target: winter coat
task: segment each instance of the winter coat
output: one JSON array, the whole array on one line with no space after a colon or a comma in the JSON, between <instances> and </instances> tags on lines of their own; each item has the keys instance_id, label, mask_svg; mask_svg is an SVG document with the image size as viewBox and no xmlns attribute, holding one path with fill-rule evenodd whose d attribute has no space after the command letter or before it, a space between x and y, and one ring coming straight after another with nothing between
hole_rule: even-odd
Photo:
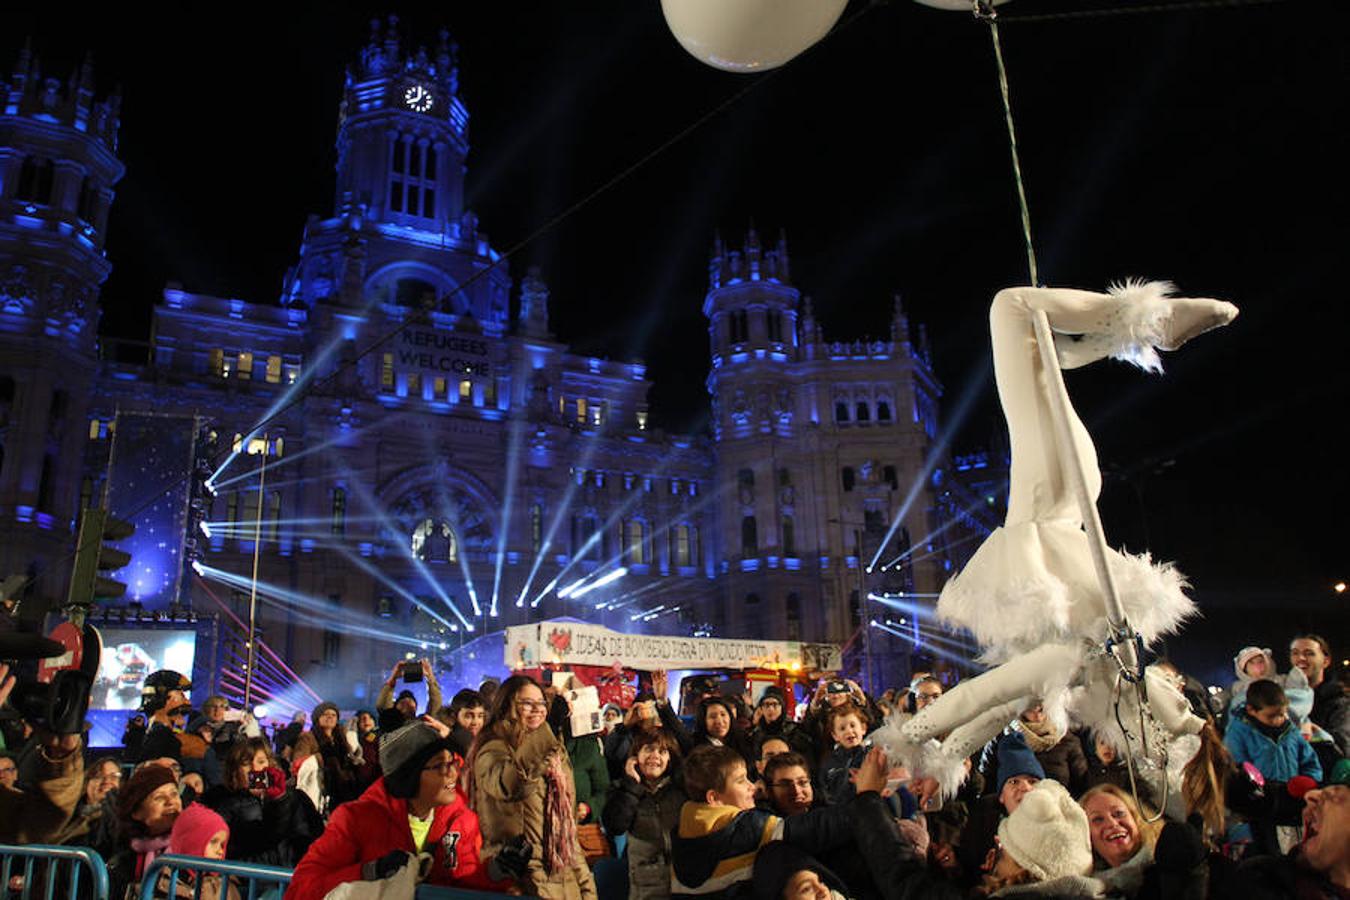
<instances>
[{"instance_id":1,"label":"winter coat","mask_svg":"<svg viewBox=\"0 0 1350 900\"><path fill-rule=\"evenodd\" d=\"M365 760L350 733L341 727L333 729L331 739L325 737L316 729L310 729L319 744L324 787L330 809L323 811L330 814L332 808L360 796L358 768Z\"/></svg>"},{"instance_id":2,"label":"winter coat","mask_svg":"<svg viewBox=\"0 0 1350 900\"><path fill-rule=\"evenodd\" d=\"M506 841L523 833L532 847L532 855L522 885L528 893L547 900L596 900L595 885L579 845L572 848L573 864L563 871L546 872L544 850L546 837L547 783L545 776L549 757L555 750L561 752L567 775L571 778L571 770L563 747L548 726L542 726L522 737L519 747L513 748L501 737L491 737L480 744L472 764L473 788L472 804L479 817L486 855L493 856Z\"/></svg>"},{"instance_id":3,"label":"winter coat","mask_svg":"<svg viewBox=\"0 0 1350 900\"><path fill-rule=\"evenodd\" d=\"M1277 739L1273 739L1259 729L1245 712L1240 712L1231 719L1224 737L1224 743L1239 766L1246 762L1252 763L1266 779L1286 782L1298 774L1306 775L1320 782L1323 776L1322 768L1316 754L1293 722L1286 722Z\"/></svg>"},{"instance_id":4,"label":"winter coat","mask_svg":"<svg viewBox=\"0 0 1350 900\"><path fill-rule=\"evenodd\" d=\"M807 731L794 722L790 721L785 714L770 724L762 722L750 732L751 746L757 748L763 740L773 737L780 738L787 742L791 750L799 753L813 764L818 757L816 744Z\"/></svg>"},{"instance_id":5,"label":"winter coat","mask_svg":"<svg viewBox=\"0 0 1350 900\"><path fill-rule=\"evenodd\" d=\"M20 844L49 842L59 833L82 799L84 764L81 752L73 752L58 760L51 760L44 749L34 742L18 758L19 780L15 787L0 786L0 843ZM26 791L17 785L27 786Z\"/></svg>"},{"instance_id":6,"label":"winter coat","mask_svg":"<svg viewBox=\"0 0 1350 900\"><path fill-rule=\"evenodd\" d=\"M668 772L655 786L649 786L626 777L613 784L604 809L603 822L606 831L612 836L628 834L627 849L629 880L629 900L665 900L670 896L671 834L679 820L680 811L686 799L680 778Z\"/></svg>"},{"instance_id":7,"label":"winter coat","mask_svg":"<svg viewBox=\"0 0 1350 900\"><path fill-rule=\"evenodd\" d=\"M1314 690L1314 703L1311 714L1312 721L1330 733L1343 755L1350 756L1350 696L1345 693L1333 673L1329 672L1324 675L1323 681Z\"/></svg>"},{"instance_id":8,"label":"winter coat","mask_svg":"<svg viewBox=\"0 0 1350 900\"><path fill-rule=\"evenodd\" d=\"M1296 852L1283 856L1259 856L1245 860L1239 865L1231 883L1232 893L1219 893L1221 885L1212 896L1240 896L1245 900L1340 900L1345 895L1339 892L1324 874L1315 872L1302 863Z\"/></svg>"},{"instance_id":9,"label":"winter coat","mask_svg":"<svg viewBox=\"0 0 1350 900\"><path fill-rule=\"evenodd\" d=\"M564 744L572 767L575 789L575 800L577 804L585 804L590 810L585 817L577 820L582 823L595 823L601 821L611 782L600 739L596 734L575 738L564 738Z\"/></svg>"},{"instance_id":10,"label":"winter coat","mask_svg":"<svg viewBox=\"0 0 1350 900\"><path fill-rule=\"evenodd\" d=\"M865 865L874 888L884 900L957 900L963 896L960 889L935 872L930 873L922 856L917 853L912 843L902 836L887 805L876 792L867 792L858 795L844 807L836 808L846 810L850 829L845 841ZM851 875L841 872L846 881Z\"/></svg>"},{"instance_id":11,"label":"winter coat","mask_svg":"<svg viewBox=\"0 0 1350 900\"><path fill-rule=\"evenodd\" d=\"M361 762L357 765L357 782L362 792L383 775L379 760L379 732L375 729L363 735L353 729L348 729L348 741L358 748L362 758Z\"/></svg>"},{"instance_id":12,"label":"winter coat","mask_svg":"<svg viewBox=\"0 0 1350 900\"><path fill-rule=\"evenodd\" d=\"M849 777L850 770L860 768L870 748L866 743L850 749L837 744L821 767L821 780L823 797L826 804L835 805L846 802L854 796L853 786Z\"/></svg>"},{"instance_id":13,"label":"winter coat","mask_svg":"<svg viewBox=\"0 0 1350 900\"><path fill-rule=\"evenodd\" d=\"M261 799L248 790L231 790L222 786L208 791L201 801L221 816L230 827L227 859L285 867L293 867L323 830L323 822L307 796L285 786L285 774L279 769L272 768L269 772L273 786Z\"/></svg>"},{"instance_id":14,"label":"winter coat","mask_svg":"<svg viewBox=\"0 0 1350 900\"><path fill-rule=\"evenodd\" d=\"M818 856L845 846L851 838L850 815L856 803L832 807L824 807L786 818L758 809L742 810L732 807L689 801L682 806L678 823L671 836L672 871L671 896L695 896L702 900L717 900L739 896L751 878L755 857L761 847L774 840L782 840L810 854Z\"/></svg>"},{"instance_id":15,"label":"winter coat","mask_svg":"<svg viewBox=\"0 0 1350 900\"><path fill-rule=\"evenodd\" d=\"M285 896L286 900L320 900L340 884L362 880L362 866L398 849L417 856L408 819L409 800L389 796L382 777L356 800L337 808L322 835L312 844L295 869ZM500 890L505 886L489 881L481 853L482 843L478 819L460 794L451 805L435 808L423 851L432 855L432 863L426 883L482 890Z\"/></svg>"},{"instance_id":16,"label":"winter coat","mask_svg":"<svg viewBox=\"0 0 1350 900\"><path fill-rule=\"evenodd\" d=\"M1085 789L1088 770L1088 762L1078 735L1072 732L1065 734L1052 744L1056 732L1050 729L1047 722L1045 726L1033 726L1021 722L1021 730L1029 746L1045 773L1045 777L1060 782L1073 796L1077 796ZM991 783L998 784L996 777ZM1043 733L1038 733L1036 728L1040 728Z\"/></svg>"},{"instance_id":17,"label":"winter coat","mask_svg":"<svg viewBox=\"0 0 1350 900\"><path fill-rule=\"evenodd\" d=\"M177 732L161 722L151 721L138 753L134 758L127 758L128 762L138 763L147 760L167 757L182 762L182 746Z\"/></svg>"},{"instance_id":18,"label":"winter coat","mask_svg":"<svg viewBox=\"0 0 1350 900\"><path fill-rule=\"evenodd\" d=\"M326 818L331 806L329 798L324 789L323 774L320 758L316 753L292 762L292 771L295 781L295 789L307 797L320 816Z\"/></svg>"}]
</instances>

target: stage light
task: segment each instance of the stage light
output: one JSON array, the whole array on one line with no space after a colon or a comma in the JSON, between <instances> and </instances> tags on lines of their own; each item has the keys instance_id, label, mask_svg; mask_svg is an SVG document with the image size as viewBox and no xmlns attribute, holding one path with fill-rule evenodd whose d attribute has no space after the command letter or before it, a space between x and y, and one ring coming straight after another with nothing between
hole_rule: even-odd
<instances>
[{"instance_id":1,"label":"stage light","mask_svg":"<svg viewBox=\"0 0 1350 900\"><path fill-rule=\"evenodd\" d=\"M1337 593L1342 593L1346 592L1347 586L1345 582L1342 581L1337 583L1333 586L1333 590Z\"/></svg>"},{"instance_id":2,"label":"stage light","mask_svg":"<svg viewBox=\"0 0 1350 900\"><path fill-rule=\"evenodd\" d=\"M191 565L194 572L199 576L204 576L205 573L204 568L201 562L197 560L192 560Z\"/></svg>"},{"instance_id":3,"label":"stage light","mask_svg":"<svg viewBox=\"0 0 1350 900\"><path fill-rule=\"evenodd\" d=\"M211 531L208 524L205 520L199 521L199 527L205 537L209 539L211 538Z\"/></svg>"},{"instance_id":4,"label":"stage light","mask_svg":"<svg viewBox=\"0 0 1350 900\"><path fill-rule=\"evenodd\" d=\"M254 707L253 712L254 718L260 720L264 719L269 716L270 712L269 708L265 705L259 704Z\"/></svg>"}]
</instances>

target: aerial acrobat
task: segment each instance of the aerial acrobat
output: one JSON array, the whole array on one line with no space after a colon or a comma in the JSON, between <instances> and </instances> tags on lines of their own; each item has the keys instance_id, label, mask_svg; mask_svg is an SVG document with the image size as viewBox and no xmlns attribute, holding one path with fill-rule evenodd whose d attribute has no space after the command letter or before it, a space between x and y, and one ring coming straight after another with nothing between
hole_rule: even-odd
<instances>
[{"instance_id":1,"label":"aerial acrobat","mask_svg":"<svg viewBox=\"0 0 1350 900\"><path fill-rule=\"evenodd\" d=\"M1061 728L1072 718L1131 753L1118 726L1114 684L1119 665L1103 646L1109 632L1107 599L1095 568L1079 499L1071 487L1071 468L1077 455L1092 503L1102 487L1094 448L1085 426L1073 412L1057 373L1049 372L1039 351L1033 320L1042 311L1055 335L1054 347L1060 368L1077 368L1111 356L1152 372L1162 371L1157 350L1174 350L1197 335L1230 322L1239 312L1231 303L1203 298L1170 297L1171 285L1164 282L1130 282L1099 293L1071 289L1022 287L1000 290L991 304L990 319L996 381L1010 436L1011 464L1008 510L1004 525L990 534L965 568L943 588L937 607L939 617L970 630L984 649L983 658L993 669L960 684L903 724L888 724L874 739L897 761L950 796L965 777L964 761L1037 699ZM1175 629L1194 609L1181 574L1170 564L1106 549L1106 563L1129 624L1147 644ZM1202 722L1191 714L1177 687L1152 667L1146 673L1148 705L1165 738L1198 731ZM1051 424L1056 404L1066 411L1067 427L1058 438ZM1065 430L1077 454L1062 444Z\"/></svg>"}]
</instances>

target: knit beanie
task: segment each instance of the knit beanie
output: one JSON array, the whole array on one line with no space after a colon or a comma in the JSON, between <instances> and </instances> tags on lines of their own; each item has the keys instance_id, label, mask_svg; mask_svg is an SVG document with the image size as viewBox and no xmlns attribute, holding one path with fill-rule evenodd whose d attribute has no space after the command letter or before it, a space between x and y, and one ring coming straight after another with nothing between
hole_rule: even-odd
<instances>
[{"instance_id":1,"label":"knit beanie","mask_svg":"<svg viewBox=\"0 0 1350 900\"><path fill-rule=\"evenodd\" d=\"M448 739L443 739L435 729L423 722L414 721L382 736L379 748L379 758L387 792L393 797L410 798L416 796L420 783L421 771L426 762L442 750L450 750L459 759Z\"/></svg>"},{"instance_id":2,"label":"knit beanie","mask_svg":"<svg viewBox=\"0 0 1350 900\"><path fill-rule=\"evenodd\" d=\"M182 811L172 828L168 849L169 853L200 857L205 855L206 845L214 835L221 831L226 831L228 840L229 827L225 820L217 813L199 803L193 803Z\"/></svg>"},{"instance_id":3,"label":"knit beanie","mask_svg":"<svg viewBox=\"0 0 1350 900\"><path fill-rule=\"evenodd\" d=\"M337 714L340 719L340 711L338 706L334 702L324 701L315 706L312 712L311 723L316 725L321 714L326 711L330 710Z\"/></svg>"},{"instance_id":4,"label":"knit beanie","mask_svg":"<svg viewBox=\"0 0 1350 900\"><path fill-rule=\"evenodd\" d=\"M1275 668L1273 664L1273 654L1270 648L1261 648L1254 646L1247 646L1240 650L1234 659L1234 667L1236 675L1239 679L1245 679L1251 677L1245 673L1244 668L1249 661L1255 657L1263 655L1267 658L1267 672L1261 677L1270 678L1275 674Z\"/></svg>"},{"instance_id":5,"label":"knit beanie","mask_svg":"<svg viewBox=\"0 0 1350 900\"><path fill-rule=\"evenodd\" d=\"M145 766L134 773L120 788L117 795L116 806L118 821L124 824L132 823L132 815L143 801L156 790L166 784L176 784L177 780L172 769L157 763Z\"/></svg>"},{"instance_id":6,"label":"knit beanie","mask_svg":"<svg viewBox=\"0 0 1350 900\"><path fill-rule=\"evenodd\" d=\"M763 692L760 699L761 704L769 699L776 699L781 705L786 706L784 691L778 685L769 685Z\"/></svg>"},{"instance_id":7,"label":"knit beanie","mask_svg":"<svg viewBox=\"0 0 1350 900\"><path fill-rule=\"evenodd\" d=\"M1045 779L1045 772L1035 755L1027 745L1024 734L1017 732L1011 732L1002 738L997 747L997 769L999 781L997 793L1001 793L1005 783L1011 778L1020 775L1028 775L1039 779Z\"/></svg>"},{"instance_id":8,"label":"knit beanie","mask_svg":"<svg viewBox=\"0 0 1350 900\"><path fill-rule=\"evenodd\" d=\"M405 699L410 699L416 702L416 695L410 690L404 688L397 696L395 702L399 702Z\"/></svg>"},{"instance_id":9,"label":"knit beanie","mask_svg":"<svg viewBox=\"0 0 1350 900\"><path fill-rule=\"evenodd\" d=\"M1044 779L1025 795L1017 809L1000 823L998 833L1000 844L1020 866L1041 881L1048 881L1068 875L1088 875L1093 864L1087 816L1064 787L1054 780Z\"/></svg>"}]
</instances>

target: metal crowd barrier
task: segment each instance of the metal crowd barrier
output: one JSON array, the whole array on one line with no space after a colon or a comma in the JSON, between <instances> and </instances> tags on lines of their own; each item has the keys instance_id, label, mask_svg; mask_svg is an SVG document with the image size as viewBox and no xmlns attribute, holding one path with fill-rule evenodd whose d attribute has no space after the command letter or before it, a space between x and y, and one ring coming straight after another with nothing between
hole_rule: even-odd
<instances>
[{"instance_id":1,"label":"metal crowd barrier","mask_svg":"<svg viewBox=\"0 0 1350 900\"><path fill-rule=\"evenodd\" d=\"M190 898L201 900L204 881L201 873L216 873L229 878L231 885L238 890L240 900L280 900L291 880L293 870L263 865L167 854L158 857L148 866L142 879L139 900ZM433 885L421 885L416 892L416 900L501 900L503 894ZM193 882L191 886L180 880L180 872L192 872ZM104 872L103 892L95 900L107 900L107 880ZM98 861L101 869L102 863L92 851L84 851ZM227 892L222 892L219 900L226 900ZM514 898L514 900L530 900L530 898ZM178 893L181 885L183 894Z\"/></svg>"},{"instance_id":2,"label":"metal crowd barrier","mask_svg":"<svg viewBox=\"0 0 1350 900\"><path fill-rule=\"evenodd\" d=\"M93 849L38 844L21 846L0 844L0 892L0 896L29 900L40 897L44 900L54 900L59 896L67 899L109 900L109 880L104 860ZM16 891L11 890L11 878L22 877L22 886ZM22 871L15 871L17 862ZM81 879L87 870L87 878Z\"/></svg>"},{"instance_id":3,"label":"metal crowd barrier","mask_svg":"<svg viewBox=\"0 0 1350 900\"><path fill-rule=\"evenodd\" d=\"M292 869L248 863L167 854L156 857L146 869L142 879L139 900L153 900L157 897L173 899L179 897L180 886L195 900L201 900L205 880L202 873L216 873L225 878L238 890L240 900L280 900L290 882ZM180 873L192 873L193 884L180 880ZM219 900L226 900L227 892L222 889Z\"/></svg>"}]
</instances>

